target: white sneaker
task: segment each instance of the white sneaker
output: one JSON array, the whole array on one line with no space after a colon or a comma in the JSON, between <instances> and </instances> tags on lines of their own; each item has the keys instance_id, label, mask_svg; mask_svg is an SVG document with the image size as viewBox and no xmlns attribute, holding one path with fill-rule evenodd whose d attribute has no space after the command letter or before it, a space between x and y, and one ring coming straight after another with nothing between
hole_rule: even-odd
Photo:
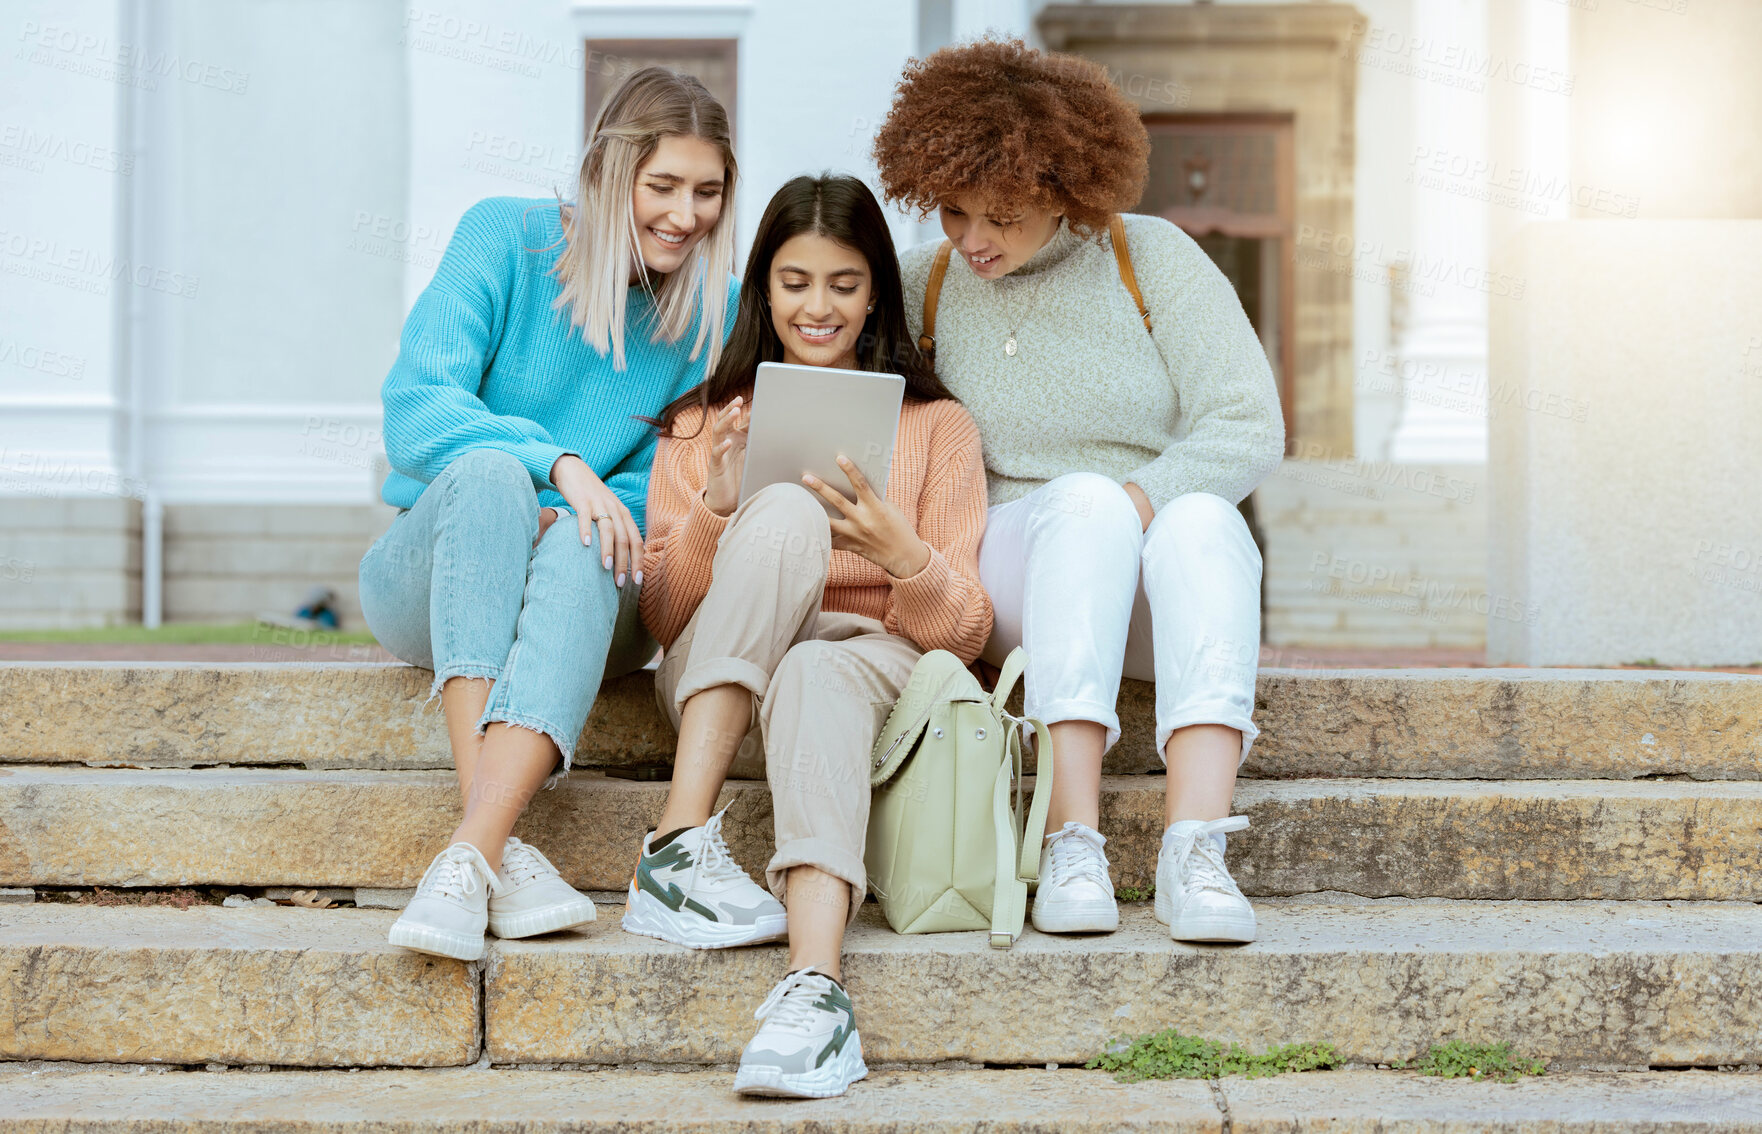
<instances>
[{"instance_id":1,"label":"white sneaker","mask_svg":"<svg viewBox=\"0 0 1762 1134\"><path fill-rule=\"evenodd\" d=\"M537 849L510 835L504 847L501 869L497 874L498 887L488 900L488 927L498 938L515 939L558 931L594 921L597 913L593 902L564 881L552 863Z\"/></svg>"},{"instance_id":2,"label":"white sneaker","mask_svg":"<svg viewBox=\"0 0 1762 1134\"><path fill-rule=\"evenodd\" d=\"M650 847L654 832L645 837L642 852L632 879L622 924L627 932L655 937L692 948L720 948L781 940L787 938L787 911L767 890L753 882L731 856L720 832L724 812L714 815L704 826L687 829L659 847Z\"/></svg>"},{"instance_id":3,"label":"white sneaker","mask_svg":"<svg viewBox=\"0 0 1762 1134\"><path fill-rule=\"evenodd\" d=\"M485 951L484 937L490 892L498 885L486 859L470 844L458 841L437 855L424 875L410 903L389 930L389 943L424 953L468 961L480 959Z\"/></svg>"},{"instance_id":4,"label":"white sneaker","mask_svg":"<svg viewBox=\"0 0 1762 1134\"><path fill-rule=\"evenodd\" d=\"M1044 933L1111 932L1118 928L1119 915L1104 849L1106 839L1091 827L1075 822L1066 822L1061 830L1047 837L1041 855L1038 887L1032 908L1032 925Z\"/></svg>"},{"instance_id":5,"label":"white sneaker","mask_svg":"<svg viewBox=\"0 0 1762 1134\"><path fill-rule=\"evenodd\" d=\"M734 1084L735 1091L743 1094L804 1098L824 1098L843 1094L850 1084L867 1076L850 999L841 984L810 966L786 976L767 997L754 1016L764 1022L742 1052Z\"/></svg>"},{"instance_id":6,"label":"white sneaker","mask_svg":"<svg viewBox=\"0 0 1762 1134\"><path fill-rule=\"evenodd\" d=\"M1168 827L1163 838L1158 860L1154 909L1157 918L1170 926L1172 939L1183 941L1248 943L1255 939L1257 927L1253 909L1229 873L1215 835L1246 829L1250 822L1245 815L1209 821L1181 820Z\"/></svg>"}]
</instances>

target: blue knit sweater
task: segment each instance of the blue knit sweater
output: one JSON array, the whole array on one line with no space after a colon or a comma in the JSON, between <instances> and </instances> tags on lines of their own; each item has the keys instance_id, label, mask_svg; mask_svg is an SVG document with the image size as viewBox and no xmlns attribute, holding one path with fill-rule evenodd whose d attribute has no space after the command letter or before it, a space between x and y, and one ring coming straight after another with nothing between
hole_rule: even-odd
<instances>
[{"instance_id":1,"label":"blue knit sweater","mask_svg":"<svg viewBox=\"0 0 1762 1134\"><path fill-rule=\"evenodd\" d=\"M556 200L491 197L465 212L428 287L420 294L403 327L400 352L382 388L385 449L393 471L382 488L385 503L408 509L446 465L473 448L490 448L513 454L528 469L543 506L566 504L549 480L551 468L563 454L577 454L622 500L646 534L647 488L656 442L651 428L635 418L656 416L665 405L703 379L705 352L689 361L697 324L678 343L650 342L654 307L643 287L630 288L626 313L625 371L614 371L610 351L602 356L569 321L567 311L552 308L561 286L549 273L561 249L561 220ZM731 328L737 300L737 283L730 279L726 325Z\"/></svg>"}]
</instances>

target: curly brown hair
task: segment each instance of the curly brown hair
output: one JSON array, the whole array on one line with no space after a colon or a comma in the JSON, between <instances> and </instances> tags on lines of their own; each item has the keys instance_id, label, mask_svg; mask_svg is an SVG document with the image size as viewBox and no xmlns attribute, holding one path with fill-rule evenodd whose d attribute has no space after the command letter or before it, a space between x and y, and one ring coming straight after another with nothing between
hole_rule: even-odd
<instances>
[{"instance_id":1,"label":"curly brown hair","mask_svg":"<svg viewBox=\"0 0 1762 1134\"><path fill-rule=\"evenodd\" d=\"M1148 174L1149 139L1136 107L1113 83L1102 66L1076 56L1037 51L1020 40L983 40L941 49L924 60L909 60L873 149L885 197L926 215L947 200L971 191L983 196L990 208L1007 216L1031 208L1061 213L1078 232L1094 232L1140 200Z\"/></svg>"}]
</instances>

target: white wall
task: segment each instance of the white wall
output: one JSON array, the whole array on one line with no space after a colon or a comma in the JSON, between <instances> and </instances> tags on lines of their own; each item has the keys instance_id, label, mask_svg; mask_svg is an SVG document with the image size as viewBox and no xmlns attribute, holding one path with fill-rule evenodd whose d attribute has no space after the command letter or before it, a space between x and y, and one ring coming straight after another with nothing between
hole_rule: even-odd
<instances>
[{"instance_id":1,"label":"white wall","mask_svg":"<svg viewBox=\"0 0 1762 1134\"><path fill-rule=\"evenodd\" d=\"M410 177L407 201L397 217L407 253L403 297L406 310L427 283L461 214L474 202L490 196L572 197L581 144L585 77L582 42L566 0L416 0L401 8L400 30L408 78L410 116L406 157Z\"/></svg>"},{"instance_id":2,"label":"white wall","mask_svg":"<svg viewBox=\"0 0 1762 1134\"><path fill-rule=\"evenodd\" d=\"M406 94L399 34L400 5L390 0L261 0L240 6L213 0L152 4L151 45L221 71L216 82L167 82L147 110L150 154L142 187L149 195L147 249L193 281L186 293L152 295L152 327L163 339L148 345L153 392L146 477L171 500L368 501L378 440L378 386L395 355L402 296L402 245L376 238L380 219L400 213L406 193Z\"/></svg>"},{"instance_id":3,"label":"white wall","mask_svg":"<svg viewBox=\"0 0 1762 1134\"><path fill-rule=\"evenodd\" d=\"M742 263L756 219L777 187L796 174L830 169L874 179L868 151L904 62L918 50L916 6L905 2L774 0L675 3L586 0L439 0L407 9L405 39L411 96L409 221L417 248L406 269L405 300L411 302L426 283L459 215L476 200L493 195L573 197L584 124L585 39L739 38L736 140L742 179L735 200ZM901 217L894 233L903 244L924 239L918 224ZM835 29L841 51L827 50L828 29Z\"/></svg>"},{"instance_id":4,"label":"white wall","mask_svg":"<svg viewBox=\"0 0 1762 1134\"><path fill-rule=\"evenodd\" d=\"M583 126L584 38L738 37L741 43L737 132L743 179L736 200L742 251L765 201L788 176L830 168L874 179L868 151L903 63L949 32L1029 32L1033 0L504 0L264 0L245 6L214 0L26 0L0 21L0 199L0 451L0 475L19 461L36 470L107 470L112 492L127 461L125 337L131 309L140 326L133 343L151 408L144 471L171 500L367 501L377 440L377 389L394 355L400 320L431 275L459 214L482 196L571 194ZM1411 248L1409 77L1374 65L1359 70L1356 225L1362 244L1384 257ZM1388 287L1362 279L1355 284L1354 359L1390 351ZM1382 456L1396 402L1385 378L1373 378L1357 404L1360 455ZM1404 31L1414 0L1358 0L1373 25ZM894 232L902 246L932 237L934 228L900 216ZM133 201L143 219L136 247L118 223ZM130 50L147 67L132 86L117 81ZM123 49L131 11L144 22L134 49ZM145 282L133 286L108 277L118 263ZM139 138L124 137L130 110L140 121Z\"/></svg>"},{"instance_id":5,"label":"white wall","mask_svg":"<svg viewBox=\"0 0 1762 1134\"><path fill-rule=\"evenodd\" d=\"M30 492L48 495L118 490L120 465L114 442L119 391L112 368L116 345L113 313L128 290L126 270L112 280L119 197L135 170L118 137L119 89L101 46L118 42L118 5L112 0L33 0L8 5L0 21L0 228L0 495Z\"/></svg>"},{"instance_id":6,"label":"white wall","mask_svg":"<svg viewBox=\"0 0 1762 1134\"><path fill-rule=\"evenodd\" d=\"M55 495L78 489L130 494L139 486L117 475L135 469L168 500L367 501L377 440L377 386L394 354L401 304L401 263L354 247L360 217L398 212L406 195L405 87L394 0L267 0L240 6L213 0L87 0L13 6L0 30L11 42L1 55L0 192L6 202L0 246L0 467L34 473L34 483L0 490ZM132 404L146 425L136 454L127 421Z\"/></svg>"},{"instance_id":7,"label":"white wall","mask_svg":"<svg viewBox=\"0 0 1762 1134\"><path fill-rule=\"evenodd\" d=\"M868 150L892 100L893 88L907 59L918 52L916 6L901 0L831 4L814 0L764 0L754 15L741 60L741 160L745 176L740 199L744 242L776 187L793 176L827 169L855 174L875 186L875 170ZM903 247L928 239L914 222L901 217L894 225L895 241ZM861 45L862 51L827 50L827 34L832 28L840 45Z\"/></svg>"}]
</instances>

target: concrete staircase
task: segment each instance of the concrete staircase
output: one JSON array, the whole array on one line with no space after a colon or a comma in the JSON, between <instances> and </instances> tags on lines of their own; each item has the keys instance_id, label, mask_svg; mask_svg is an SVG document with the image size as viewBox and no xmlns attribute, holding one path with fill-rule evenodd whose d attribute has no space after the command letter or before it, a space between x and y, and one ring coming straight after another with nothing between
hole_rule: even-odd
<instances>
[{"instance_id":1,"label":"concrete staircase","mask_svg":"<svg viewBox=\"0 0 1762 1134\"><path fill-rule=\"evenodd\" d=\"M1254 827L1230 840L1231 867L1260 912L1261 940L1244 948L1174 945L1143 903L1127 904L1120 933L1092 939L1027 935L1009 952L989 950L981 933L898 937L868 908L849 942L845 969L874 1075L841 1100L797 1106L735 1100L727 1072L753 1027L751 1012L783 969L778 948L700 953L621 933L619 903L640 834L661 809L661 785L608 776L604 769L665 760L673 742L643 674L609 684L583 737L576 774L536 803L520 829L603 906L587 931L493 945L481 964L442 962L385 945L391 910L65 905L66 890L221 886L249 894L299 885L370 902L413 884L456 820L457 794L426 672L380 665L184 666L0 664L0 887L34 887L36 904L0 906L0 1062L0 1130L372 1129L651 1130L1071 1130L1426 1129L1443 1117L1466 1129L1762 1129L1762 678L1719 674L1587 671L1263 671L1257 718L1263 729L1237 796ZM1252 1046L1324 1040L1361 1069L1244 1081L1123 1084L1078 1067L1114 1037L1171 1027ZM1160 831L1161 779L1150 771L1151 689L1126 683L1123 740L1109 760L1103 815L1119 885L1148 886ZM1550 1064L1548 1077L1508 1086L1428 1080L1374 1069L1448 1039L1510 1043ZM763 782L728 784L730 846L755 871L769 855L771 810Z\"/></svg>"}]
</instances>

